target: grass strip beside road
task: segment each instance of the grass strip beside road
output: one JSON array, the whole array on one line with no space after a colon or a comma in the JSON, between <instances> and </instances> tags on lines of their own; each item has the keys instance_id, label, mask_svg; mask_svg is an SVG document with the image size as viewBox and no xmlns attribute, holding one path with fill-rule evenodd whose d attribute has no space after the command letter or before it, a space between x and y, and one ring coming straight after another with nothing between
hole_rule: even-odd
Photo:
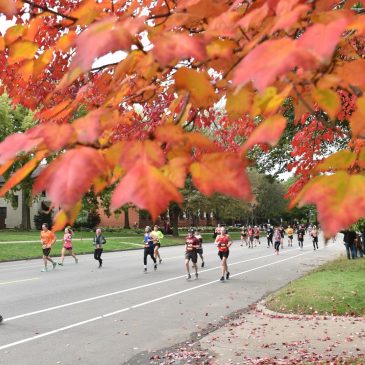
<instances>
[{"instance_id":1,"label":"grass strip beside road","mask_svg":"<svg viewBox=\"0 0 365 365\"><path fill-rule=\"evenodd\" d=\"M340 315L365 316L365 258L360 258L353 260L348 260L345 256L325 264L303 277L292 282L277 292L268 297L266 304L268 308L274 311L282 313L303 314L312 314L316 312L323 315Z\"/></svg>"},{"instance_id":2,"label":"grass strip beside road","mask_svg":"<svg viewBox=\"0 0 365 365\"><path fill-rule=\"evenodd\" d=\"M41 244L36 242L19 242L15 243L0 243L0 262L5 261L40 258L42 254ZM105 234L107 242L104 247L104 252L129 250L131 249L142 248L143 236L139 235L122 237L120 233L116 238L117 232L113 232L113 235ZM91 253L95 250L92 244L92 240L93 234L88 237L85 237L81 240L74 240L73 245L75 254L86 254ZM182 245L185 243L184 236L177 237L165 236L162 242L162 247L178 245ZM36 232L37 236L28 237L24 235L19 236L17 231L15 236L7 233L7 239L10 241L17 241L17 238L21 237L20 241L28 239L31 241L39 239L39 232ZM58 234L58 239L54 246L53 245L51 256L61 256L62 242ZM204 234L203 238L205 242L212 242L213 240L212 234ZM239 233L235 232L230 236L234 239L239 239ZM75 234L75 238L81 238L79 234Z\"/></svg>"}]
</instances>

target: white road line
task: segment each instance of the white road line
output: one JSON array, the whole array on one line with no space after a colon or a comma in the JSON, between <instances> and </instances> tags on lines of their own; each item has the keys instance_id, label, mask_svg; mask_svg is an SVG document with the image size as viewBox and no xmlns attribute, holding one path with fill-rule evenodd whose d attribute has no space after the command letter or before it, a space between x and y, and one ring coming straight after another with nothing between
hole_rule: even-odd
<instances>
[{"instance_id":1,"label":"white road line","mask_svg":"<svg viewBox=\"0 0 365 365\"><path fill-rule=\"evenodd\" d=\"M16 283L25 282L29 281L36 280L40 279L40 277L36 277L27 279L19 280L4 282L0 282L0 285L6 285Z\"/></svg>"},{"instance_id":2,"label":"white road line","mask_svg":"<svg viewBox=\"0 0 365 365\"><path fill-rule=\"evenodd\" d=\"M147 301L128 307L112 312L91 318L87 320L79 322L63 327L21 340L4 345L0 347L0 351L18 345L33 341L37 339L45 337L77 327L105 318L147 305L153 303L195 290L211 285L215 283L219 282L219 280L214 280L212 281L183 290L182 290L163 296ZM312 252L306 252L280 260L267 264L263 265L231 275L231 277L235 277L257 270L275 265L285 261L311 253Z\"/></svg>"},{"instance_id":3,"label":"white road line","mask_svg":"<svg viewBox=\"0 0 365 365\"><path fill-rule=\"evenodd\" d=\"M176 280L186 277L186 274L146 284L109 293L76 301L67 303L60 305L39 310L11 317L4 319L4 322L6 322L47 312L75 305L97 300L137 290L142 289L149 287L154 286ZM273 257L272 252L271 254L257 257L233 263L229 263L229 266L233 266L244 263L261 259L269 257ZM222 267L220 265L215 267L211 268L200 271L201 272L207 272L219 269ZM181 258L181 256L178 257Z\"/></svg>"}]
</instances>

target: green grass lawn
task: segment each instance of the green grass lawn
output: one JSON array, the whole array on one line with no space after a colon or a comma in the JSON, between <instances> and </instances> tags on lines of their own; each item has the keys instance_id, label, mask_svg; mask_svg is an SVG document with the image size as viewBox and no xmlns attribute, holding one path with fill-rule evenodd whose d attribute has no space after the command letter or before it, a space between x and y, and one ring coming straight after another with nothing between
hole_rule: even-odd
<instances>
[{"instance_id":1,"label":"green grass lawn","mask_svg":"<svg viewBox=\"0 0 365 365\"><path fill-rule=\"evenodd\" d=\"M26 232L18 231L11 232L7 231L0 232L0 262L13 260L37 258L41 257L42 253L40 242L29 242L39 240L39 232L35 231ZM142 248L143 234L137 234L132 230L129 232L105 232L107 243L104 247L104 251L117 251L134 249L138 248ZM76 254L93 253L92 237L94 236L93 232L75 232L73 246ZM179 237L165 236L162 242L162 246L180 245L184 244L184 234ZM52 256L59 256L61 252L62 244L61 238L62 233L57 232L58 239L52 250ZM212 234L203 234L204 242L213 242ZM233 232L231 236L234 240L239 238L239 232ZM1 243L8 241L24 241L26 242L8 243Z\"/></svg>"},{"instance_id":2,"label":"green grass lawn","mask_svg":"<svg viewBox=\"0 0 365 365\"><path fill-rule=\"evenodd\" d=\"M328 263L315 270L304 277L294 281L276 293L269 297L266 304L268 308L275 311L284 313L311 314L316 311L319 314L365 316L365 259L359 258L355 260L349 260L343 256L341 258Z\"/></svg>"}]
</instances>

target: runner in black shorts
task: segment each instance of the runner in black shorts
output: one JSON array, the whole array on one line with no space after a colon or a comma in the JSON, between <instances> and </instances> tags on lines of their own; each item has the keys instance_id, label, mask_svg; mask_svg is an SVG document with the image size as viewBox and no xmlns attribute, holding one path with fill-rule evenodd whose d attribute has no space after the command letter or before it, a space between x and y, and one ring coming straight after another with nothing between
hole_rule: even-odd
<instances>
[{"instance_id":1,"label":"runner in black shorts","mask_svg":"<svg viewBox=\"0 0 365 365\"><path fill-rule=\"evenodd\" d=\"M197 259L197 249L199 249L200 245L199 239L194 236L194 232L191 228L188 232L188 236L186 237L185 250L185 262L187 273L187 279L190 279L191 277L189 266L189 264L190 260L191 260L193 264L193 268L195 269L195 275L196 279L198 278Z\"/></svg>"},{"instance_id":2,"label":"runner in black shorts","mask_svg":"<svg viewBox=\"0 0 365 365\"><path fill-rule=\"evenodd\" d=\"M227 235L225 230L226 229L222 228L221 233L216 239L215 241L217 245L218 249L218 255L220 258L222 262L222 277L220 278L221 282L225 280L225 273L226 275L226 280L228 280L230 275L229 271L228 270L227 260L229 255L229 248L232 244L232 241L229 235Z\"/></svg>"},{"instance_id":3,"label":"runner in black shorts","mask_svg":"<svg viewBox=\"0 0 365 365\"><path fill-rule=\"evenodd\" d=\"M203 253L203 246L202 248L203 239L199 231L197 230L195 230L194 236L198 239L199 243L199 248L197 249L197 253L202 261L201 266L203 268L205 264L204 262Z\"/></svg>"}]
</instances>

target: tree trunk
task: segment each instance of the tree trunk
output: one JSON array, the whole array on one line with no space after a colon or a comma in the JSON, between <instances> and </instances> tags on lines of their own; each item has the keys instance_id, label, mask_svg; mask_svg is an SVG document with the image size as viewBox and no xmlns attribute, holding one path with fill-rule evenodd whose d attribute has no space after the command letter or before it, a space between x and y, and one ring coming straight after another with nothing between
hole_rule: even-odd
<instances>
[{"instance_id":1,"label":"tree trunk","mask_svg":"<svg viewBox=\"0 0 365 365\"><path fill-rule=\"evenodd\" d=\"M179 235L178 229L178 225L180 210L179 206L175 203L171 203L170 206L169 211L170 221L173 231L173 235L174 237L178 237Z\"/></svg>"},{"instance_id":2,"label":"tree trunk","mask_svg":"<svg viewBox=\"0 0 365 365\"><path fill-rule=\"evenodd\" d=\"M129 212L129 208L127 207L128 208L123 208L124 214L124 219L125 217L124 224L124 229L130 229Z\"/></svg>"},{"instance_id":3,"label":"tree trunk","mask_svg":"<svg viewBox=\"0 0 365 365\"><path fill-rule=\"evenodd\" d=\"M31 230L30 212L30 208L28 204L28 198L26 193L25 190L21 190L21 198L22 200L21 207L22 221L21 226L23 230Z\"/></svg>"}]
</instances>

